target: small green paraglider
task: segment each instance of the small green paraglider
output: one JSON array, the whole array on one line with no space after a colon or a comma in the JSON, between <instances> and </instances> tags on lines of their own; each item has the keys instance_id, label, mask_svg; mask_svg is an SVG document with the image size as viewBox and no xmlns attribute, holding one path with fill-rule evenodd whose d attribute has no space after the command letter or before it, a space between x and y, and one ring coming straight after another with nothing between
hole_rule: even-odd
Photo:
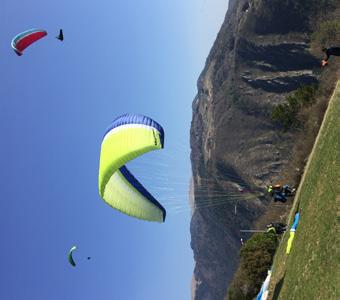
<instances>
[{"instance_id":1,"label":"small green paraglider","mask_svg":"<svg viewBox=\"0 0 340 300\"><path fill-rule=\"evenodd\" d=\"M68 256L68 260L70 264L74 267L76 266L76 264L73 258L73 253L77 248L78 247L74 246L69 250Z\"/></svg>"}]
</instances>

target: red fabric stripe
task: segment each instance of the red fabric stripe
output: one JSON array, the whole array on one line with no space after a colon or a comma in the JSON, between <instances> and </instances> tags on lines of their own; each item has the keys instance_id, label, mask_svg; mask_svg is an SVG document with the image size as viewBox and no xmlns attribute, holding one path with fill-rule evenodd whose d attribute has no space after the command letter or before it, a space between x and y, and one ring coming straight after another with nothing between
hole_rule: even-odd
<instances>
[{"instance_id":1,"label":"red fabric stripe","mask_svg":"<svg viewBox=\"0 0 340 300\"><path fill-rule=\"evenodd\" d=\"M36 32L28 35L19 40L16 44L15 47L21 52L26 48L36 41L42 38L48 34L45 32Z\"/></svg>"}]
</instances>

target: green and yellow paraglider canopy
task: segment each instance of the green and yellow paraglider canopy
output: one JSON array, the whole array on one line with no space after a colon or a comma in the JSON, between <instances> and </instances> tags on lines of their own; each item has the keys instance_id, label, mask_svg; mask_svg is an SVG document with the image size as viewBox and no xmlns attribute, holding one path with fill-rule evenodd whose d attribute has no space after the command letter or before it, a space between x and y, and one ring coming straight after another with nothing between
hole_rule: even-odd
<instances>
[{"instance_id":1,"label":"green and yellow paraglider canopy","mask_svg":"<svg viewBox=\"0 0 340 300\"><path fill-rule=\"evenodd\" d=\"M129 171L124 164L150 151L164 148L164 132L162 127L156 122L150 118L142 115L126 114L115 119L107 130L103 139L101 148L99 172L99 193L103 200L112 207L128 215L141 219L151 221L164 222L166 215L166 211L162 206L142 185Z\"/></svg>"}]
</instances>

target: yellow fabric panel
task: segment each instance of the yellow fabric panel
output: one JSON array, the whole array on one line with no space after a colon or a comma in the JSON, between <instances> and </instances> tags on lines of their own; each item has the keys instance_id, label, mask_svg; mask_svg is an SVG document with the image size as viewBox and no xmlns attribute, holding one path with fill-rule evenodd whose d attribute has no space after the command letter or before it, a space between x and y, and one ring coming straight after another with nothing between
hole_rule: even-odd
<instances>
[{"instance_id":1,"label":"yellow fabric panel","mask_svg":"<svg viewBox=\"0 0 340 300\"><path fill-rule=\"evenodd\" d=\"M103 197L105 186L114 172L115 172L129 161L149 151L160 149L162 148L160 141L160 135L157 130L153 129L150 127L133 127L129 128L124 128L107 134L102 143L100 159L99 176L99 194Z\"/></svg>"},{"instance_id":2,"label":"yellow fabric panel","mask_svg":"<svg viewBox=\"0 0 340 300\"><path fill-rule=\"evenodd\" d=\"M291 250L292 246L292 243L295 236L295 232L293 231L291 231L290 234L290 236L288 240L287 245L286 254L289 254Z\"/></svg>"},{"instance_id":3,"label":"yellow fabric panel","mask_svg":"<svg viewBox=\"0 0 340 300\"><path fill-rule=\"evenodd\" d=\"M126 214L140 219L152 221L163 222L163 215L161 210L151 202L142 195L135 189L130 184L118 170L111 177L109 181L106 185L104 192L104 200L112 207Z\"/></svg>"}]
</instances>

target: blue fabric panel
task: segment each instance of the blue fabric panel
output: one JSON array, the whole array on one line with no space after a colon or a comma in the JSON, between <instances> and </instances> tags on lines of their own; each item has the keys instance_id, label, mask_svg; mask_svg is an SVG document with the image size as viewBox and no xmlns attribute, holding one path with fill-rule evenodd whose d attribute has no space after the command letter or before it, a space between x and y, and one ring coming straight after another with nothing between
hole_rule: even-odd
<instances>
[{"instance_id":1,"label":"blue fabric panel","mask_svg":"<svg viewBox=\"0 0 340 300\"><path fill-rule=\"evenodd\" d=\"M297 227L299 222L300 214L301 213L296 213L294 218L294 222L291 228L291 229L295 229L295 231Z\"/></svg>"},{"instance_id":2,"label":"blue fabric panel","mask_svg":"<svg viewBox=\"0 0 340 300\"><path fill-rule=\"evenodd\" d=\"M104 136L110 131L115 128L123 125L132 124L141 124L149 126L154 128L158 131L160 132L160 139L162 147L163 149L164 147L164 131L161 125L156 122L150 118L142 115L136 114L125 114L115 119L108 128L105 133Z\"/></svg>"}]
</instances>

